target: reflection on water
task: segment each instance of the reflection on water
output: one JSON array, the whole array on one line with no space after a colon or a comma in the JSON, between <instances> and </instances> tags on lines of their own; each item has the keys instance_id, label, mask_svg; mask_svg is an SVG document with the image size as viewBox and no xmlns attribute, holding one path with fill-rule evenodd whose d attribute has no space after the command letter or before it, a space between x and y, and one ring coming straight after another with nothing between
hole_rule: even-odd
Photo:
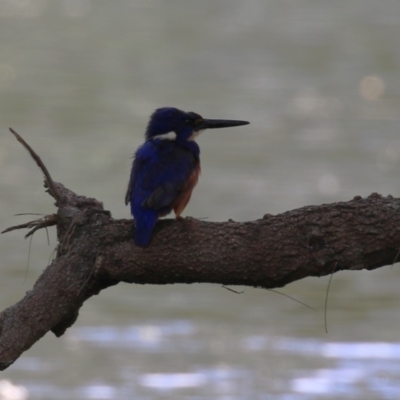
<instances>
[{"instance_id":1,"label":"reflection on water","mask_svg":"<svg viewBox=\"0 0 400 400\"><path fill-rule=\"evenodd\" d=\"M0 201L1 229L24 221L12 216L18 213L54 213L53 201L43 191L41 173L6 129L11 125L31 144L44 161L53 177L79 193L100 199L116 218L129 218L129 210L123 203L132 154L141 141L148 117L157 106L172 106L195 111L209 118L245 119L252 122L247 128L204 133L198 140L202 153L202 177L184 214L211 220L251 220L301 206L346 200L376 192L399 196L400 156L400 1L380 2L373 0L322 1L304 0L268 1L229 1L141 0L118 2L99 0L0 0ZM323 312L315 313L298 304L265 291L246 288L244 295L235 295L214 285L172 285L165 287L122 285L108 289L84 304L76 326L59 340L48 334L2 375L7 382L27 387L31 399L151 399L158 398L205 399L279 399L286 400L356 398L386 399L399 398L399 325L396 317L399 307L398 266L377 271L334 274L329 299L329 336L324 333ZM0 237L1 266L0 305L2 309L18 301L33 285L56 245L53 230L49 248L45 232L35 233L26 284L24 280L29 245L18 231ZM328 279L314 279L289 285L284 291L321 311Z\"/></svg>"},{"instance_id":2,"label":"reflection on water","mask_svg":"<svg viewBox=\"0 0 400 400\"><path fill-rule=\"evenodd\" d=\"M24 400L28 399L29 395L29 391L24 387L20 385L16 385L11 382L12 381L7 380L3 379L5 380L0 380L0 398L3 400Z\"/></svg>"},{"instance_id":3,"label":"reflection on water","mask_svg":"<svg viewBox=\"0 0 400 400\"><path fill-rule=\"evenodd\" d=\"M96 378L85 380L74 388L64 389L45 382L39 385L28 381L23 382L25 389L14 387L15 398L2 395L4 399L25 400L28 392L31 399L52 399L56 392L59 399L131 399L134 395L146 398L169 396L190 399L204 398L229 399L253 398L257 390L275 393L270 398L281 400L291 398L300 400L323 398L335 398L360 399L366 391L377 398L394 399L400 395L400 343L351 342L330 342L314 339L302 339L290 337L247 336L243 338L239 336L233 337L230 346L236 350L232 363L215 364L206 359L212 356L212 351L203 340L202 328L189 320L171 320L165 323L142 326L116 327L105 326L72 328L65 341L77 351L89 351L93 353L106 350L106 357L119 359L119 363L113 367L118 369L112 372L118 377L117 381ZM175 362L163 363L160 355L168 353L178 358L184 356L195 358L198 353L202 359L188 369L180 369ZM256 369L250 368L242 361L256 354L260 361ZM44 369L40 360L30 360L31 365L37 362L36 369ZM156 353L159 364L147 363ZM282 360L276 365L269 365L271 360ZM26 371L26 360L19 367ZM136 365L134 369L128 364L129 360ZM260 374L267 367L268 375ZM146 358L150 351L153 355Z\"/></svg>"},{"instance_id":4,"label":"reflection on water","mask_svg":"<svg viewBox=\"0 0 400 400\"><path fill-rule=\"evenodd\" d=\"M69 333L67 339L72 345L76 342L80 343L85 341L95 343L100 347L104 347L111 348L115 347L124 349L131 348L136 348L149 351L171 351L170 347L166 341L176 340L175 336L186 336L191 334L193 329L192 325L187 321L172 321L164 325L159 326L155 325L149 325L129 328L107 327L92 327L82 328L77 332Z\"/></svg>"}]
</instances>

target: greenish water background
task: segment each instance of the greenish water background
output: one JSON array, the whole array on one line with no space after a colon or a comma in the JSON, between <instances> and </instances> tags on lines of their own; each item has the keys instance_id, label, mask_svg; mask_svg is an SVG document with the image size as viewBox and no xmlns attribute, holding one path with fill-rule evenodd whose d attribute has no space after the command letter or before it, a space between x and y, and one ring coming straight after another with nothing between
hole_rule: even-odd
<instances>
[{"instance_id":1,"label":"greenish water background","mask_svg":"<svg viewBox=\"0 0 400 400\"><path fill-rule=\"evenodd\" d=\"M375 192L399 196L400 150L399 122L400 108L400 2L394 1L349 0L345 1L282 0L278 1L196 1L2 0L0 4L0 229L27 219L12 215L20 212L53 213L53 200L43 192L41 173L7 130L12 125L41 156L54 178L77 192L103 201L115 218L129 218L129 209L122 204L133 152L140 143L150 113L159 106L174 106L212 118L237 118L252 121L248 127L204 133L198 140L202 151L202 177L184 214L219 221L231 218L238 221L257 219L266 213L277 213L301 206L347 200ZM86 302L74 327L60 340L48 334L1 376L27 389L30 399L167 399L391 399L400 397L400 370L398 265L372 272L342 273L334 275L329 298L329 335L324 332L323 307L328 278L305 279L282 290L320 310L316 313L275 293L248 288L238 296L215 285L175 285L166 287L119 285ZM2 309L16 302L29 290L44 267L56 243L53 231L49 247L43 231L34 236L26 281L28 246L20 231L0 236L1 266L0 305Z\"/></svg>"}]
</instances>

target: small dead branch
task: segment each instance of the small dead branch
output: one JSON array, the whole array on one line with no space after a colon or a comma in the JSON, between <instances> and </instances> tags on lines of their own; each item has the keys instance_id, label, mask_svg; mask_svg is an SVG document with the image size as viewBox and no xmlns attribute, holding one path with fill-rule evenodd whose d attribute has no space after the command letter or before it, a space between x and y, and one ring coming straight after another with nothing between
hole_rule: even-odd
<instances>
[{"instance_id":1,"label":"small dead branch","mask_svg":"<svg viewBox=\"0 0 400 400\"><path fill-rule=\"evenodd\" d=\"M43 173L45 177L45 183L49 189L50 193L56 200L58 206L62 206L62 198L50 174L41 159L26 141L13 129L9 128L10 131L23 146L26 149L37 164Z\"/></svg>"},{"instance_id":2,"label":"small dead branch","mask_svg":"<svg viewBox=\"0 0 400 400\"><path fill-rule=\"evenodd\" d=\"M25 238L29 237L30 236L35 232L40 229L45 228L52 226L57 225L58 220L57 215L53 214L51 215L47 215L42 218L35 220L27 222L26 223L13 226L10 227L1 232L2 234L5 233L15 230L23 229L28 228L34 228L28 232L25 236Z\"/></svg>"}]
</instances>

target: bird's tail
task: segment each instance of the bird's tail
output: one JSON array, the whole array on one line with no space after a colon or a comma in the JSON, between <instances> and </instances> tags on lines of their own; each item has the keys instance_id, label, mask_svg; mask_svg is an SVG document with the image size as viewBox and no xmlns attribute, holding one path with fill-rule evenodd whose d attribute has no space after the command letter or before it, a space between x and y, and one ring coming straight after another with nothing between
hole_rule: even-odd
<instances>
[{"instance_id":1,"label":"bird's tail","mask_svg":"<svg viewBox=\"0 0 400 400\"><path fill-rule=\"evenodd\" d=\"M139 217L139 216L135 218L135 223L134 242L137 246L144 247L150 243L153 231L158 218L158 213L152 210L148 210Z\"/></svg>"}]
</instances>

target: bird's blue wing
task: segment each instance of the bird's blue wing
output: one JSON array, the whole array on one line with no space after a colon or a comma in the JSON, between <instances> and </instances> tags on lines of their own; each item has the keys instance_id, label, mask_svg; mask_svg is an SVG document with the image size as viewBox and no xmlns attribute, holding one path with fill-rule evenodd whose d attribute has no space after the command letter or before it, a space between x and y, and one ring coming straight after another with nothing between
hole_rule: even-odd
<instances>
[{"instance_id":1,"label":"bird's blue wing","mask_svg":"<svg viewBox=\"0 0 400 400\"><path fill-rule=\"evenodd\" d=\"M198 158L198 148L196 144L194 150L183 148L170 141L162 140L146 141L137 151L133 162L129 185L125 201L131 203L131 212L135 220L135 243L142 246L147 245L151 238L152 232L158 217L169 213L173 202L190 176L196 166Z\"/></svg>"},{"instance_id":2,"label":"bird's blue wing","mask_svg":"<svg viewBox=\"0 0 400 400\"><path fill-rule=\"evenodd\" d=\"M189 150L176 145L172 141L148 141L137 150L133 164L126 200L131 202L132 214L133 212L133 207L140 207L154 210L167 212L172 203L195 168L197 161L196 154Z\"/></svg>"}]
</instances>

